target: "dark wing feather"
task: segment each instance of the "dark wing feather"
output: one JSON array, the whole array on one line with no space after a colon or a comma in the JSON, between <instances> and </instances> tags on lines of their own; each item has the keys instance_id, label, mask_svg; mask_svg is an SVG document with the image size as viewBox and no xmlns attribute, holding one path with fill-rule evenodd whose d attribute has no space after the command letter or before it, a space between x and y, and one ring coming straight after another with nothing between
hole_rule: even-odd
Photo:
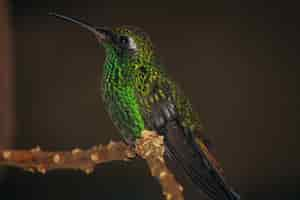
<instances>
[{"instance_id":1,"label":"dark wing feather","mask_svg":"<svg viewBox=\"0 0 300 200\"><path fill-rule=\"evenodd\" d=\"M159 133L164 135L164 139L166 154L175 164L181 166L186 174L196 186L214 200L238 200L239 198L225 182L222 173L215 159L206 147L201 147L197 141L200 138L195 138L197 134L192 133L189 129L183 127L177 113L176 106L166 99L164 101L160 101L152 103L152 111L150 116L152 124L151 127Z\"/></svg>"},{"instance_id":2,"label":"dark wing feather","mask_svg":"<svg viewBox=\"0 0 300 200\"><path fill-rule=\"evenodd\" d=\"M159 129L164 133L165 139L166 155L175 162L182 167L185 172L195 185L199 188L205 193L212 199L217 200L222 199L231 200L235 200L240 199L232 191L232 189L226 185L225 181L222 176L212 164L206 156L198 147L191 133L183 133L184 129L180 126L176 120L165 123L165 128Z\"/></svg>"},{"instance_id":3,"label":"dark wing feather","mask_svg":"<svg viewBox=\"0 0 300 200\"><path fill-rule=\"evenodd\" d=\"M207 148L208 144L203 136L203 134L198 132L192 132L187 126L183 126L183 121L187 122L187 120L191 119L193 123L197 123L194 118L189 102L175 85L168 78L160 77L160 79L152 80L152 82L143 86L147 87L148 94L140 95L142 92L138 94L141 102L142 113L148 129L152 129L159 133L164 135L164 139L166 154L175 164L182 167L185 173L192 181L196 186L214 200L238 200L239 198L225 182L221 170L209 149Z\"/></svg>"}]
</instances>

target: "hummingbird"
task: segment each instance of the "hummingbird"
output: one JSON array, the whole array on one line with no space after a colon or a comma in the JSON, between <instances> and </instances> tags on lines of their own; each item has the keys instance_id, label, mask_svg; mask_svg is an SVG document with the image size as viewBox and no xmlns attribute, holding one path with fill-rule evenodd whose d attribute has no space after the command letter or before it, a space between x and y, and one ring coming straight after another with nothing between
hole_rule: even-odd
<instances>
[{"instance_id":1,"label":"hummingbird","mask_svg":"<svg viewBox=\"0 0 300 200\"><path fill-rule=\"evenodd\" d=\"M181 89L169 75L164 65L160 62L155 50L154 46L147 33L135 26L122 26L111 28L105 26L97 27L77 19L55 13L48 14L58 18L78 25L92 33L96 38L99 44L104 48L106 56L103 67L103 74L101 86L102 99L110 117L127 144L134 145L136 140L143 136L143 130L152 130L164 136L165 156L182 169L187 176L195 186L213 200L238 200L241 198L226 181L223 170L215 157L214 147L212 146L211 142L203 130L203 126L198 114L193 109L190 101Z\"/></svg>"}]
</instances>

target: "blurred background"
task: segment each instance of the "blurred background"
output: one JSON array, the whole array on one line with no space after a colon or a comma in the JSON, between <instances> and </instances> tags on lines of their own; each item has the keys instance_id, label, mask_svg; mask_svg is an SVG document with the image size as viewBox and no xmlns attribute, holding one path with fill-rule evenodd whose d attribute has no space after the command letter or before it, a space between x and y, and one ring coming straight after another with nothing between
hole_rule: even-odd
<instances>
[{"instance_id":1,"label":"blurred background","mask_svg":"<svg viewBox=\"0 0 300 200\"><path fill-rule=\"evenodd\" d=\"M285 2L277 3L273 2L204 1L187 2L163 1L106 1L53 0L48 2L35 0L21 1L7 1L1 0L0 6L0 148L32 148L39 144L43 150L67 150L75 147L86 148L96 144L106 144L110 139L119 140L120 136L108 117L102 105L99 91L104 53L91 34L72 24L65 23L47 15L51 11L79 18L92 24L111 26L126 24L139 26L148 32L156 46L159 55L173 77L183 88L204 120L205 126L216 147L218 156L229 180L241 194L242 199L283 199L287 200L300 199L300 189L299 128L299 93L297 76L299 76L299 37L298 6ZM150 176L147 166L141 159L130 163L116 162L98 166L94 174L87 176L80 172L68 171L54 171L44 175L27 173L19 169L0 167L0 189L1 199L11 200L20 199L36 200L97 199L163 199L158 182ZM187 200L201 199L202 197L189 183L185 182Z\"/></svg>"}]
</instances>

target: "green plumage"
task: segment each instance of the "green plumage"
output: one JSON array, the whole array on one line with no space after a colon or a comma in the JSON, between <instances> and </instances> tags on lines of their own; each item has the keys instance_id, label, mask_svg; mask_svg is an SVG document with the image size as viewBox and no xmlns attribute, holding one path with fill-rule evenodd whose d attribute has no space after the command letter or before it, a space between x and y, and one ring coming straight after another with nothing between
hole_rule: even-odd
<instances>
[{"instance_id":1,"label":"green plumage","mask_svg":"<svg viewBox=\"0 0 300 200\"><path fill-rule=\"evenodd\" d=\"M122 49L117 45L109 43L104 45L106 52L106 57L104 65L104 72L102 84L103 99L113 121L120 131L122 135L126 138L134 139L141 136L143 129L152 129L147 121L150 113L152 104L168 99L175 103L183 125L193 130L201 127L197 114L192 112L192 107L188 100L166 73L163 66L160 65L154 53L153 47L147 35L136 28L130 27L122 27L114 30L115 34L132 38L138 47L135 53L127 49Z\"/></svg>"},{"instance_id":2,"label":"green plumage","mask_svg":"<svg viewBox=\"0 0 300 200\"><path fill-rule=\"evenodd\" d=\"M204 136L201 124L198 115L194 112L188 99L174 82L168 75L156 56L153 46L148 36L138 28L125 26L111 30L110 40L103 43L106 53L102 85L103 100L108 111L115 125L119 130L125 140L129 143L134 144L135 140L142 136L143 130L153 130L165 136L166 155L177 165L181 165L186 173L197 186L213 199L237 200L239 197L225 182L222 169L214 157L208 141ZM169 110L173 108L173 113Z\"/></svg>"},{"instance_id":3,"label":"green plumage","mask_svg":"<svg viewBox=\"0 0 300 200\"><path fill-rule=\"evenodd\" d=\"M96 28L72 18L52 13L56 17L77 24L93 33L105 49L106 55L104 66L102 84L102 97L109 114L115 125L119 130L124 139L129 143L134 145L135 140L142 136L143 130L153 130L160 134L164 135L165 155L176 165L180 165L185 173L196 186L207 194L212 200L239 200L240 198L227 183L223 175L223 171L214 157L212 151L210 144L204 134L197 113L193 112L192 107L188 99L169 76L155 54L153 46L148 36L139 29L135 27L125 26L112 29L102 27Z\"/></svg>"}]
</instances>

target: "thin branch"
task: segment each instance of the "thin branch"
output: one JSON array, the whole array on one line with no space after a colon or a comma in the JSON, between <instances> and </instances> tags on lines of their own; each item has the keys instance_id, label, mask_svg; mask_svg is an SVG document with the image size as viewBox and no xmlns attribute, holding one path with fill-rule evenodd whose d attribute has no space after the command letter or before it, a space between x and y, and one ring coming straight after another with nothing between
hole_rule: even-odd
<instances>
[{"instance_id":1,"label":"thin branch","mask_svg":"<svg viewBox=\"0 0 300 200\"><path fill-rule=\"evenodd\" d=\"M167 200L184 200L183 193L183 188L176 180L174 176L171 172L166 165L163 155L164 153L163 136L158 136L155 132L147 131L143 133L143 138L137 141L136 153L146 160L151 171L152 176L159 178L160 183L162 187L163 193Z\"/></svg>"},{"instance_id":2,"label":"thin branch","mask_svg":"<svg viewBox=\"0 0 300 200\"><path fill-rule=\"evenodd\" d=\"M178 183L173 175L166 166L163 156L164 152L163 137L156 134L155 132L145 131L143 134L143 138L137 140L136 148L134 149L122 142L114 142L112 141L108 144L104 146L103 145L95 146L86 150L82 150L78 148L74 149L71 151L62 151L52 152L42 151L39 147L29 150L0 150L0 166L2 165L17 167L32 172L39 172L44 174L50 170L69 169L81 170L88 174L92 173L96 165L106 162L117 160L128 161L133 159L138 155L146 160L151 171L151 174L159 179L164 195L167 200L183 200L183 187Z\"/></svg>"},{"instance_id":3,"label":"thin branch","mask_svg":"<svg viewBox=\"0 0 300 200\"><path fill-rule=\"evenodd\" d=\"M122 142L110 142L107 146L98 145L100 146L95 146L87 150L82 150L78 148L71 150L73 151L60 152L62 151L52 152L42 151L39 147L29 150L0 150L0 165L5 165L12 166L25 169L25 170L33 172L37 171L43 174L50 170L61 169L77 169L82 170L88 174L92 172L95 166L95 165L115 160L127 160L132 157L136 157L135 156L134 152L126 145Z\"/></svg>"}]
</instances>

